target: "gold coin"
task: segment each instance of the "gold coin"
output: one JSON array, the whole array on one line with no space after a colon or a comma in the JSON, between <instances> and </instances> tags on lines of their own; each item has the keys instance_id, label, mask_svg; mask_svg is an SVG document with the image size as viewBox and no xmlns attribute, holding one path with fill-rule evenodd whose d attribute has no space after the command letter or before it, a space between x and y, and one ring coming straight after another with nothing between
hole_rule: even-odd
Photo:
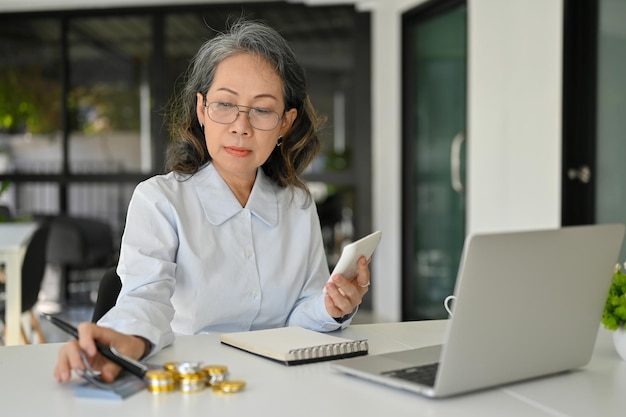
<instances>
[{"instance_id":1,"label":"gold coin","mask_svg":"<svg viewBox=\"0 0 626 417\"><path fill-rule=\"evenodd\" d=\"M223 365L206 365L201 369L205 372L210 375L217 374L222 374L226 373L228 369L227 366Z\"/></svg>"},{"instance_id":2,"label":"gold coin","mask_svg":"<svg viewBox=\"0 0 626 417\"><path fill-rule=\"evenodd\" d=\"M173 373L178 373L177 366L178 366L178 362L174 361L170 362L168 362L163 365L163 368L168 371L175 372Z\"/></svg>"},{"instance_id":3,"label":"gold coin","mask_svg":"<svg viewBox=\"0 0 626 417\"><path fill-rule=\"evenodd\" d=\"M232 393L240 391L245 387L246 383L240 380L227 380L219 383L213 386L212 388L214 392L225 393Z\"/></svg>"}]
</instances>

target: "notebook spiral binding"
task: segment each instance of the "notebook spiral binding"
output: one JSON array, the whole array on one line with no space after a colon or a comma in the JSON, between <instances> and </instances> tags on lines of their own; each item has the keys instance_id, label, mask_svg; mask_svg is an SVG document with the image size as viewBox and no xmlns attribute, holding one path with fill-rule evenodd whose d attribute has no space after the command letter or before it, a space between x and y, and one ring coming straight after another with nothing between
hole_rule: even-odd
<instances>
[{"instance_id":1,"label":"notebook spiral binding","mask_svg":"<svg viewBox=\"0 0 626 417\"><path fill-rule=\"evenodd\" d=\"M352 356L368 351L368 342L364 340L357 340L357 341L323 345L291 350L289 352L289 360L303 361L326 358L331 358L335 357L340 358Z\"/></svg>"}]
</instances>

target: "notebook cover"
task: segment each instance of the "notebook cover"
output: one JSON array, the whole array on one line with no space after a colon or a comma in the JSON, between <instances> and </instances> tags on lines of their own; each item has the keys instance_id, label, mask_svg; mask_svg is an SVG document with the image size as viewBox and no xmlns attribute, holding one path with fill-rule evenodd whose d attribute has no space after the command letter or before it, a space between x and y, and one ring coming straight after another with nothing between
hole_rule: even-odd
<instances>
[{"instance_id":1,"label":"notebook cover","mask_svg":"<svg viewBox=\"0 0 626 417\"><path fill-rule=\"evenodd\" d=\"M368 354L368 345L366 340L352 340L295 326L288 327L235 333L226 333L219 336L222 343L250 353L288 365L294 365L340 359Z\"/></svg>"}]
</instances>

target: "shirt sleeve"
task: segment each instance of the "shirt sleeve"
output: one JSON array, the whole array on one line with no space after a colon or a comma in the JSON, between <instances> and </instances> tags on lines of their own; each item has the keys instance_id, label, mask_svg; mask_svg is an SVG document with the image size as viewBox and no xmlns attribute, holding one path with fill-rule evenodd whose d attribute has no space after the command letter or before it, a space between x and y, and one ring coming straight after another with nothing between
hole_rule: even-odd
<instances>
[{"instance_id":1,"label":"shirt sleeve","mask_svg":"<svg viewBox=\"0 0 626 417\"><path fill-rule=\"evenodd\" d=\"M175 218L169 203L154 183L144 182L137 187L130 201L117 271L123 283L116 305L99 320L98 325L111 328L122 333L140 336L151 342L153 353L174 342L174 334L171 327L174 310L171 300L175 285L175 260L178 243Z\"/></svg>"}]
</instances>

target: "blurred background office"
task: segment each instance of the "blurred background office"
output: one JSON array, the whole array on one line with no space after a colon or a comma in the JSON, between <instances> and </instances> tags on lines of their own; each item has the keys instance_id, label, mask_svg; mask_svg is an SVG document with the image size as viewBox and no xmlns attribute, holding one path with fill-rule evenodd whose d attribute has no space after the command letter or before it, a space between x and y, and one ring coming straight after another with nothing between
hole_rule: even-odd
<instances>
[{"instance_id":1,"label":"blurred background office","mask_svg":"<svg viewBox=\"0 0 626 417\"><path fill-rule=\"evenodd\" d=\"M90 3L0 0L0 181L6 188L0 195L5 221L28 218L52 223L46 261L49 279L40 306L62 310L76 304L90 309L100 276L115 260L130 195L138 182L162 171L167 138L162 112L192 54L230 19L243 15L270 23L290 41L307 72L313 103L327 117L322 152L305 176L316 196L331 267L344 244L376 229L384 232L372 266L372 289L361 308L367 320L385 321L445 318L441 300L454 291L455 277L465 235L475 232L553 227L574 224L625 221L626 190L619 170L626 145L623 139L626 84L621 75L626 67L626 0L369 0L227 1L97 0Z\"/></svg>"}]
</instances>

